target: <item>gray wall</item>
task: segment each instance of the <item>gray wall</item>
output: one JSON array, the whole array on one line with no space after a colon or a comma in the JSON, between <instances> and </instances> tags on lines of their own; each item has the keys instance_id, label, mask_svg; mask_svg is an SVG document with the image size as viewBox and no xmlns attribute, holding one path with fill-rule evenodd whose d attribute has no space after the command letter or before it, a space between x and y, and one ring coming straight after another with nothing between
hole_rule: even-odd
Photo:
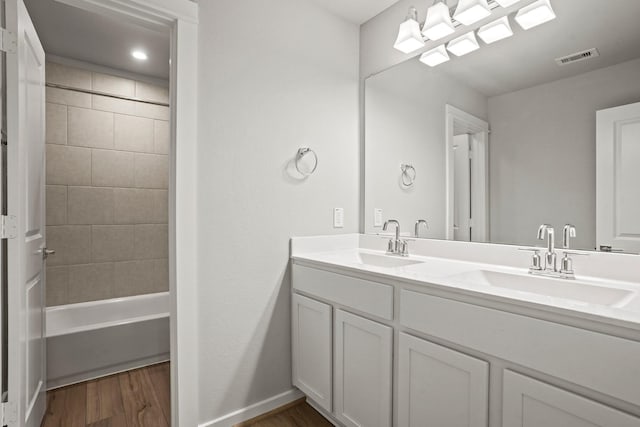
<instances>
[{"instance_id":1,"label":"gray wall","mask_svg":"<svg viewBox=\"0 0 640 427\"><path fill-rule=\"evenodd\" d=\"M422 237L441 238L446 237L445 222L446 207L445 140L445 105L450 104L482 119L487 120L487 98L480 93L453 79L446 74L427 67L416 60L410 60L391 69L367 79L365 93L365 135L366 139L365 156L365 209L364 216L366 233L380 233L382 228L373 228L374 208L383 208L383 219L398 219L404 232L413 232L413 224L419 219L426 219L430 225L430 230L421 232ZM400 185L400 163L411 163L416 169L416 178L414 186L407 189Z\"/></svg>"},{"instance_id":2,"label":"gray wall","mask_svg":"<svg viewBox=\"0 0 640 427\"><path fill-rule=\"evenodd\" d=\"M490 157L491 241L498 243L534 244L537 227L542 223L549 223L557 227L573 222L579 233L573 247L592 250L595 246L596 130L596 111L640 101L640 59L625 63L489 99L489 121L491 126Z\"/></svg>"},{"instance_id":3,"label":"gray wall","mask_svg":"<svg viewBox=\"0 0 640 427\"><path fill-rule=\"evenodd\" d=\"M310 2L291 0L259 1L216 0L200 2L199 92L199 144L198 187L200 237L199 282L199 331L200 421L204 422L291 389L289 238L293 236L353 232L358 232L358 27L329 14ZM300 146L309 146L317 151L320 163L317 172L305 181L294 180L286 172L286 167ZM345 228L332 228L332 210L335 206L345 208Z\"/></svg>"},{"instance_id":4,"label":"gray wall","mask_svg":"<svg viewBox=\"0 0 640 427\"><path fill-rule=\"evenodd\" d=\"M46 123L46 188L47 208L46 217L48 246L57 252L47 260L47 305L51 306L164 291L168 291L167 240L168 203L167 199L169 132L169 107L160 106L55 88L47 88ZM168 103L168 89L136 81L47 62L46 71L47 82L80 89L96 90L104 93Z\"/></svg>"}]
</instances>

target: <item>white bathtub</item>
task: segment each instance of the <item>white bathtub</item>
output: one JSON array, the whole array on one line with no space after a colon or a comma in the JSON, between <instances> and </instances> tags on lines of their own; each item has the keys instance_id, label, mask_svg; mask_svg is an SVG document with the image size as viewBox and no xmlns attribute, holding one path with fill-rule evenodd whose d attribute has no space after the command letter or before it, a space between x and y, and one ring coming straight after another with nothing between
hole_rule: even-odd
<instances>
[{"instance_id":1,"label":"white bathtub","mask_svg":"<svg viewBox=\"0 0 640 427\"><path fill-rule=\"evenodd\" d=\"M170 332L169 327L170 295L166 293L162 293L51 307L46 309L47 361L47 388L51 389L169 360Z\"/></svg>"}]
</instances>

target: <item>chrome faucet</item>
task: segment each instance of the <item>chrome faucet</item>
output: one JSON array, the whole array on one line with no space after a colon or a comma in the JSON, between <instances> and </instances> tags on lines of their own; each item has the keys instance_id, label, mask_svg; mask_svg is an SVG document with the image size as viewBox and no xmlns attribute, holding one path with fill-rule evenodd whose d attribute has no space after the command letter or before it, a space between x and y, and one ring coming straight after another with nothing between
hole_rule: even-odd
<instances>
[{"instance_id":1,"label":"chrome faucet","mask_svg":"<svg viewBox=\"0 0 640 427\"><path fill-rule=\"evenodd\" d=\"M546 234L547 242L547 251L545 255L545 265L544 270L547 272L557 272L557 256L555 252L555 235L554 228L548 224L544 224L539 227L537 236L538 240L544 240Z\"/></svg>"},{"instance_id":2,"label":"chrome faucet","mask_svg":"<svg viewBox=\"0 0 640 427\"><path fill-rule=\"evenodd\" d=\"M388 243L388 247L387 254L394 255L404 256L408 256L408 242L400 239L400 225L398 221L392 219L386 221L383 226L383 231L387 231L389 225L395 225L395 239L390 239Z\"/></svg>"},{"instance_id":3,"label":"chrome faucet","mask_svg":"<svg viewBox=\"0 0 640 427\"><path fill-rule=\"evenodd\" d=\"M576 237L576 227L570 224L566 224L563 229L563 248L568 249L570 248L570 239Z\"/></svg>"},{"instance_id":4,"label":"chrome faucet","mask_svg":"<svg viewBox=\"0 0 640 427\"><path fill-rule=\"evenodd\" d=\"M428 231L429 227L428 222L425 220L421 219L416 221L414 229L414 233L415 237L419 237L419 231L420 225L424 224L425 227Z\"/></svg>"}]
</instances>

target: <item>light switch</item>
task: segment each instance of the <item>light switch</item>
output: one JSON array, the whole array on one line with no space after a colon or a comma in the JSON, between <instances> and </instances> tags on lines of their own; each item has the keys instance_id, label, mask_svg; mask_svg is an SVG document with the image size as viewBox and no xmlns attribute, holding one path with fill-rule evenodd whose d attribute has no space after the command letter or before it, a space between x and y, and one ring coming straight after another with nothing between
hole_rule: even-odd
<instances>
[{"instance_id":1,"label":"light switch","mask_svg":"<svg viewBox=\"0 0 640 427\"><path fill-rule=\"evenodd\" d=\"M374 212L374 227L382 227L383 223L383 210L375 207Z\"/></svg>"},{"instance_id":2,"label":"light switch","mask_svg":"<svg viewBox=\"0 0 640 427\"><path fill-rule=\"evenodd\" d=\"M343 228L344 226L344 209L342 208L334 208L334 213L333 217L334 223L334 228Z\"/></svg>"}]
</instances>

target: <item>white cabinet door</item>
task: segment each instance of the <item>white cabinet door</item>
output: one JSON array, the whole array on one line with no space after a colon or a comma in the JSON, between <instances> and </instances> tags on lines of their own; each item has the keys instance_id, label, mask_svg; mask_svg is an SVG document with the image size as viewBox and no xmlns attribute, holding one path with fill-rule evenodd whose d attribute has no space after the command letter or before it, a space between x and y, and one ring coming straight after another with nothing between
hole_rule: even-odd
<instances>
[{"instance_id":1,"label":"white cabinet door","mask_svg":"<svg viewBox=\"0 0 640 427\"><path fill-rule=\"evenodd\" d=\"M293 384L306 394L310 398L331 413L332 390L332 307L328 305L297 294L293 294L292 301L292 328Z\"/></svg>"},{"instance_id":2,"label":"white cabinet door","mask_svg":"<svg viewBox=\"0 0 640 427\"><path fill-rule=\"evenodd\" d=\"M406 334L401 332L399 346L398 414L400 427L424 427L428 426L449 427L486 427L488 422L488 378L489 366L487 362L468 356L458 352Z\"/></svg>"},{"instance_id":3,"label":"white cabinet door","mask_svg":"<svg viewBox=\"0 0 640 427\"><path fill-rule=\"evenodd\" d=\"M335 324L335 416L348 427L382 427L391 426L392 402L392 354L393 328L351 314L337 309Z\"/></svg>"},{"instance_id":4,"label":"white cabinet door","mask_svg":"<svg viewBox=\"0 0 640 427\"><path fill-rule=\"evenodd\" d=\"M536 427L540 426L549 427L636 427L640 426L640 419L593 401L553 386L507 370L504 374L503 385L503 427Z\"/></svg>"}]
</instances>

